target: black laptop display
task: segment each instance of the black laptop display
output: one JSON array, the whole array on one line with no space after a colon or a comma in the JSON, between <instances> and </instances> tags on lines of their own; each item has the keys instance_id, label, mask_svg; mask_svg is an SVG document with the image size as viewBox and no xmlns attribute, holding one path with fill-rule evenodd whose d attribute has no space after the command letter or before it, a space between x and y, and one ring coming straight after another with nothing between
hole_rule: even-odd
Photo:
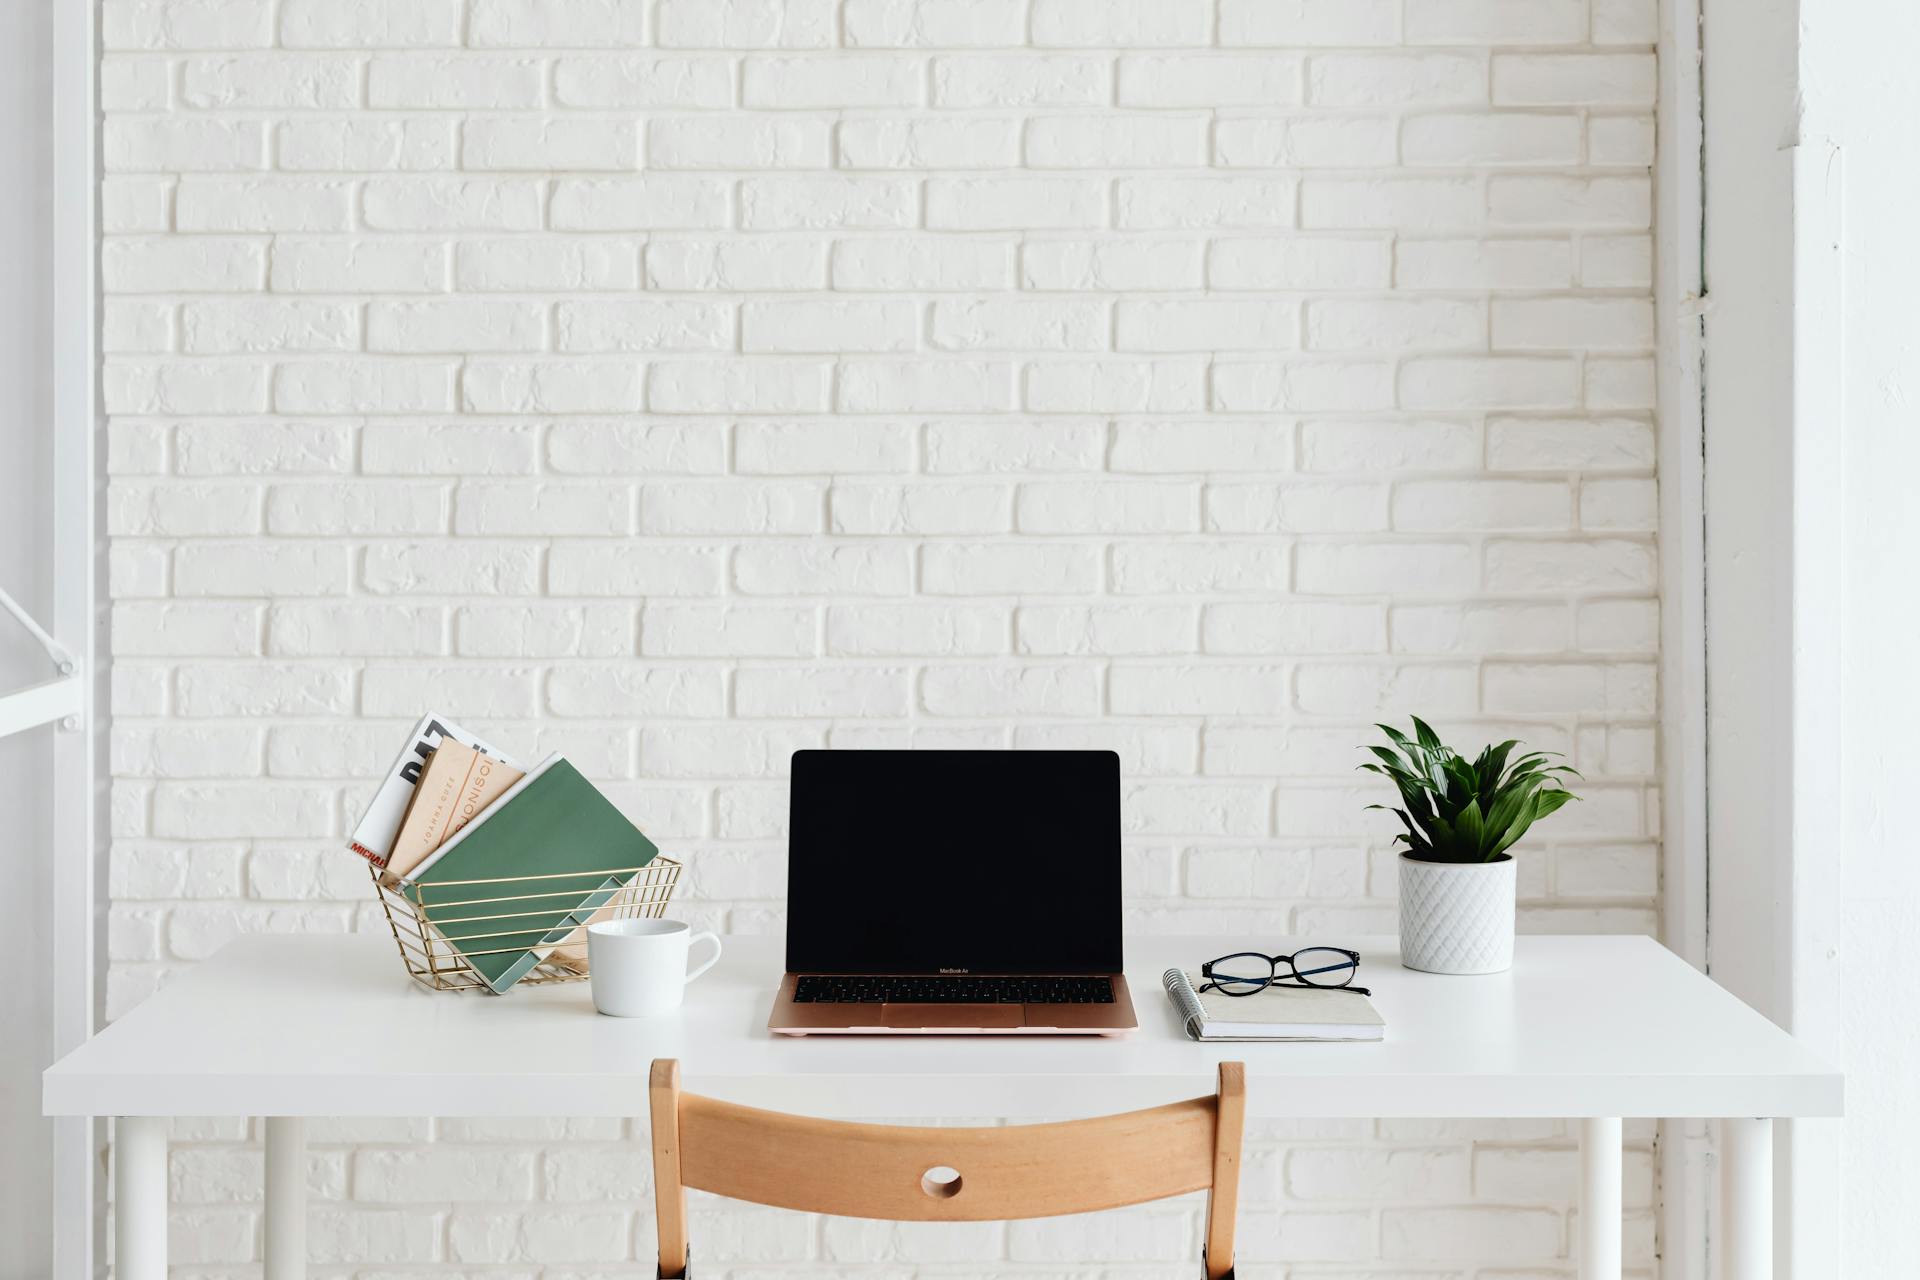
<instances>
[{"instance_id":1,"label":"black laptop display","mask_svg":"<svg viewBox=\"0 0 1920 1280\"><path fill-rule=\"evenodd\" d=\"M1118 974L1122 967L1119 762L1109 751L808 751L793 755L787 965L790 973L901 974Z\"/></svg>"}]
</instances>

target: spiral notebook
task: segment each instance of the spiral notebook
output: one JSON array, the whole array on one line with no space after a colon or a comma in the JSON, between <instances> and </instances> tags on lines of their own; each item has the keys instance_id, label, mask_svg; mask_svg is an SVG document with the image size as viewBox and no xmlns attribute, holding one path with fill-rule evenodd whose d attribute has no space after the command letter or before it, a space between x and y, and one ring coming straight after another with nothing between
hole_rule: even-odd
<instances>
[{"instance_id":1,"label":"spiral notebook","mask_svg":"<svg viewBox=\"0 0 1920 1280\"><path fill-rule=\"evenodd\" d=\"M1216 991L1197 991L1194 978L1174 967L1163 974L1164 984L1190 1039L1205 1041L1378 1041L1384 1039L1384 1022L1367 996L1348 990L1308 988L1275 984L1251 996L1228 996Z\"/></svg>"}]
</instances>

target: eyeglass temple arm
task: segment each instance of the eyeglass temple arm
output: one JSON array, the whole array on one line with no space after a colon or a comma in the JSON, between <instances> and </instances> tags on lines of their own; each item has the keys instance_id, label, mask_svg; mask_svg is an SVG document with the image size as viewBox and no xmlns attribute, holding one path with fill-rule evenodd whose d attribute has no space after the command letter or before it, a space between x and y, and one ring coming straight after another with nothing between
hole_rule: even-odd
<instances>
[{"instance_id":1,"label":"eyeglass temple arm","mask_svg":"<svg viewBox=\"0 0 1920 1280\"><path fill-rule=\"evenodd\" d=\"M1294 976L1304 978L1311 975L1338 971L1345 969L1357 969L1358 961L1350 958L1338 964L1328 965L1306 970L1301 970L1294 966L1293 970Z\"/></svg>"}]
</instances>

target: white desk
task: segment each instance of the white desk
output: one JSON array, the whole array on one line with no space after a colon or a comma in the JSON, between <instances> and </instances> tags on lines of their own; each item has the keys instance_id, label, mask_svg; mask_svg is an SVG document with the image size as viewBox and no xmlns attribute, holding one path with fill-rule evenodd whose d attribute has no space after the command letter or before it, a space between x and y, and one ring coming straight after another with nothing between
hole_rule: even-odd
<instances>
[{"instance_id":1,"label":"white desk","mask_svg":"<svg viewBox=\"0 0 1920 1280\"><path fill-rule=\"evenodd\" d=\"M785 1039L764 1030L782 951L775 939L727 938L723 961L694 986L680 1015L655 1021L599 1018L584 983L523 989L502 998L425 991L407 979L389 938L369 936L241 939L176 981L44 1073L47 1115L116 1116L117 1280L164 1277L166 1167L163 1116L267 1116L267 1280L303 1275L302 1116L644 1116L648 1065L656 1057L679 1057L690 1090L753 1105L838 1117L1061 1118L1148 1106L1211 1090L1217 1060L1244 1059L1252 1115L1307 1117L1565 1117L1581 1119L1583 1180L1577 1257L1586 1280L1619 1278L1622 1117L1722 1118L1727 1280L1770 1277L1771 1119L1840 1115L1841 1075L1649 938L1522 937L1510 974L1451 978L1401 969L1392 939L1361 940L1362 975L1389 1027L1384 1044L1195 1044L1183 1038L1157 980L1164 969L1239 949L1290 949L1281 938L1131 938L1128 969L1143 1027L1128 1038L901 1037Z\"/></svg>"}]
</instances>

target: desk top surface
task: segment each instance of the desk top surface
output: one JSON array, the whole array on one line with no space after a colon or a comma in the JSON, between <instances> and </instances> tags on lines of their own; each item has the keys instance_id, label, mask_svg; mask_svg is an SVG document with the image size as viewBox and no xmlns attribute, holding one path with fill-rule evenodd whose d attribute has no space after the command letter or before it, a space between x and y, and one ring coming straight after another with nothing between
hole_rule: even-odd
<instances>
[{"instance_id":1,"label":"desk top surface","mask_svg":"<svg viewBox=\"0 0 1920 1280\"><path fill-rule=\"evenodd\" d=\"M517 989L502 997L425 991L407 977L388 937L363 935L242 938L174 981L44 1073L44 1111L54 1115L645 1115L649 1061L679 1057L686 1089L757 1106L841 1117L911 1119L1057 1118L1142 1107L1210 1090L1218 1060L1246 1061L1252 1114L1311 1117L1837 1116L1843 1079L1832 1067L1650 938L1522 936L1511 972L1483 977L1438 976L1402 969L1393 938L1362 939L1362 976L1388 1026L1384 1043L1197 1044L1184 1038L1158 977L1167 968L1242 949L1292 950L1284 938L1130 937L1127 969L1142 1027L1128 1037L774 1037L765 1027L783 958L778 939L729 937L721 963L691 987L683 1010L657 1019L620 1020L595 1014L586 982Z\"/></svg>"}]
</instances>

